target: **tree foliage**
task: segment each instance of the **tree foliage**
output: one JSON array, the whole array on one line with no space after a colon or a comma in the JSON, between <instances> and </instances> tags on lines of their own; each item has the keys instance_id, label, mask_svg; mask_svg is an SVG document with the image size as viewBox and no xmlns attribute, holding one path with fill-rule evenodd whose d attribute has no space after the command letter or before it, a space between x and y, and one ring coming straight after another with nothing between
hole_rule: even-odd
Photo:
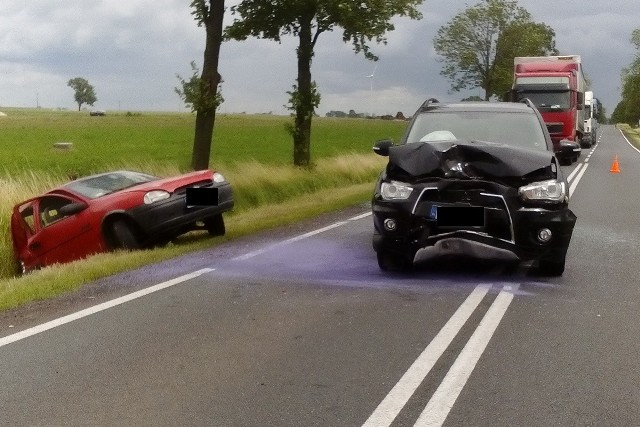
<instances>
[{"instance_id":1,"label":"tree foliage","mask_svg":"<svg viewBox=\"0 0 640 427\"><path fill-rule=\"evenodd\" d=\"M320 94L311 76L311 65L316 43L321 34L341 27L343 42L352 44L355 53L363 53L365 57L371 60L377 60L370 47L370 42L387 44L386 33L395 29L391 19L396 16L405 16L415 19L422 18L416 7L424 0L365 0L354 2L339 0L243 0L236 6L231 7L231 11L235 18L233 22L226 30L225 36L232 39L243 40L252 37L272 40L278 42L285 36L293 36L298 38L297 57L297 77L293 92L289 92L291 109L295 111L292 131L294 150L293 161L296 166L310 166L310 149L311 121L320 99Z\"/></svg>"},{"instance_id":2,"label":"tree foliage","mask_svg":"<svg viewBox=\"0 0 640 427\"><path fill-rule=\"evenodd\" d=\"M622 84L622 98L612 114L611 121L636 125L640 119L640 28L633 30L631 37L631 42L636 49L635 58L629 67L623 69L621 76Z\"/></svg>"},{"instance_id":3,"label":"tree foliage","mask_svg":"<svg viewBox=\"0 0 640 427\"><path fill-rule=\"evenodd\" d=\"M555 46L555 33L548 25L533 22L529 12L518 5L517 0L483 0L477 5L467 8L438 30L434 40L434 49L442 57L443 67L441 74L450 80L452 92L467 89L482 88L485 92L485 100L489 100L492 96L501 96L510 88L513 74L513 57L518 56L543 56L557 53Z\"/></svg>"},{"instance_id":4,"label":"tree foliage","mask_svg":"<svg viewBox=\"0 0 640 427\"><path fill-rule=\"evenodd\" d=\"M220 87L213 98L208 96L211 91L206 81L201 78L201 74L195 62L191 61L191 66L193 73L191 77L187 80L178 74L176 76L180 83L180 87L176 87L175 91L185 103L187 108L190 108L192 112L215 110L224 102Z\"/></svg>"},{"instance_id":5,"label":"tree foliage","mask_svg":"<svg viewBox=\"0 0 640 427\"><path fill-rule=\"evenodd\" d=\"M198 77L198 70L193 61L191 65L194 73L189 80L184 80L178 75L182 88L175 88L177 92L196 114L196 119L191 166L195 170L207 169L209 165L216 111L222 100L218 87L222 80L218 70L220 49L223 38L223 20L225 11L224 0L193 0L191 4L192 14L198 25L205 28L206 38L202 74Z\"/></svg>"},{"instance_id":6,"label":"tree foliage","mask_svg":"<svg viewBox=\"0 0 640 427\"><path fill-rule=\"evenodd\" d=\"M93 106L97 99L93 86L84 78L80 77L76 77L71 79L67 82L67 86L71 87L74 91L74 99L78 106L78 111L80 111L83 104Z\"/></svg>"}]
</instances>

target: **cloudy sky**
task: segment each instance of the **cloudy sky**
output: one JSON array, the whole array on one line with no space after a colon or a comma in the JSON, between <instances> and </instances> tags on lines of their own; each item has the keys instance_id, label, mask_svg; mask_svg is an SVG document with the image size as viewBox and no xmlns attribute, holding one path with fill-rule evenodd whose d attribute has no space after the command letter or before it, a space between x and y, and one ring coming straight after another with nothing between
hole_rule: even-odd
<instances>
[{"instance_id":1,"label":"cloudy sky","mask_svg":"<svg viewBox=\"0 0 640 427\"><path fill-rule=\"evenodd\" d=\"M194 60L201 67L204 43L204 29L198 27L190 15L189 0L27 0L0 0L0 107L75 108L72 89L65 85L69 78L84 77L94 86L98 100L94 108L127 111L187 111L173 89L179 84L176 75L191 76L190 62ZM403 18L395 20L396 30L388 35L388 45L372 46L380 59L376 67L343 43L339 32L322 34L317 44L312 73L322 95L319 113L336 110L395 114L398 110L410 115L425 98L434 97L444 100L458 100L465 96L484 94L480 89L467 93L449 93L449 82L440 75L441 65L433 49L432 40L437 30L468 5L477 4L475 0L426 0L420 8L424 16L419 22ZM561 2L520 0L519 4L530 12L535 22L543 22L556 30L556 44L562 54L579 54L593 90L610 115L620 99L620 70L631 63L636 52L629 41L632 30L640 26L640 0L565 0ZM224 112L271 113L282 114L296 76L295 39L286 39L280 44L271 41L251 39L244 42L225 42L222 47L220 69L224 79L222 90L225 102L220 109ZM227 0L227 7L239 1Z\"/></svg>"}]
</instances>

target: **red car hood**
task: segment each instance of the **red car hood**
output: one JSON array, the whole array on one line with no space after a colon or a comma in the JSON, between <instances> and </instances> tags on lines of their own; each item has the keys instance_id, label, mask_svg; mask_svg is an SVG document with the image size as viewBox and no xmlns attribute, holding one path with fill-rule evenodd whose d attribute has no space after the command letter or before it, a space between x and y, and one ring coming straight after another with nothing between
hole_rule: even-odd
<instances>
[{"instance_id":1,"label":"red car hood","mask_svg":"<svg viewBox=\"0 0 640 427\"><path fill-rule=\"evenodd\" d=\"M150 191L156 189L161 189L169 192L173 192L177 189L188 185L200 182L204 183L213 179L213 172L210 170L206 170L202 171L197 171L182 175L161 179L138 185L119 191L122 192L131 192Z\"/></svg>"},{"instance_id":2,"label":"red car hood","mask_svg":"<svg viewBox=\"0 0 640 427\"><path fill-rule=\"evenodd\" d=\"M156 180L140 184L111 193L99 198L103 199L111 196L126 193L144 192L161 189L169 192L173 192L177 189L188 185L200 182L205 183L213 180L213 170L201 170L167 178L160 178ZM86 198L72 191L67 185L63 185L47 192L46 194L73 194L77 197L84 199Z\"/></svg>"}]
</instances>

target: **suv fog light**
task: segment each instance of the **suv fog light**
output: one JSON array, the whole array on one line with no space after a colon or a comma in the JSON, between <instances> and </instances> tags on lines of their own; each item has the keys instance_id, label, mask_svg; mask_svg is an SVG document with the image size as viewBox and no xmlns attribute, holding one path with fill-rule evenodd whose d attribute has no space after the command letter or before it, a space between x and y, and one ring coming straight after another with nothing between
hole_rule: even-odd
<instances>
[{"instance_id":1,"label":"suv fog light","mask_svg":"<svg viewBox=\"0 0 640 427\"><path fill-rule=\"evenodd\" d=\"M391 232L396 230L397 228L397 223L395 219L387 218L389 219L385 219L384 223L384 227L386 231L390 231Z\"/></svg>"},{"instance_id":2,"label":"suv fog light","mask_svg":"<svg viewBox=\"0 0 640 427\"><path fill-rule=\"evenodd\" d=\"M552 232L548 228L545 228L538 230L537 237L538 241L542 243L546 243L550 241L552 236Z\"/></svg>"}]
</instances>

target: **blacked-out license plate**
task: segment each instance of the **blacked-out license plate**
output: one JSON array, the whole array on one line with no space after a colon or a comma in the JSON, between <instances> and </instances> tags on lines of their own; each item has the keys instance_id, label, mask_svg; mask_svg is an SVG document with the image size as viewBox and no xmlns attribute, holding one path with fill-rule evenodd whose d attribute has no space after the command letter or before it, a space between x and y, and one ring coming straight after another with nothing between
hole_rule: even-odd
<instances>
[{"instance_id":1,"label":"blacked-out license plate","mask_svg":"<svg viewBox=\"0 0 640 427\"><path fill-rule=\"evenodd\" d=\"M218 188L186 188L186 203L187 207L204 206L211 206L218 205Z\"/></svg>"},{"instance_id":2,"label":"blacked-out license plate","mask_svg":"<svg viewBox=\"0 0 640 427\"><path fill-rule=\"evenodd\" d=\"M485 215L483 207L465 207L443 206L437 206L437 225L441 227L483 227L485 224Z\"/></svg>"}]
</instances>

